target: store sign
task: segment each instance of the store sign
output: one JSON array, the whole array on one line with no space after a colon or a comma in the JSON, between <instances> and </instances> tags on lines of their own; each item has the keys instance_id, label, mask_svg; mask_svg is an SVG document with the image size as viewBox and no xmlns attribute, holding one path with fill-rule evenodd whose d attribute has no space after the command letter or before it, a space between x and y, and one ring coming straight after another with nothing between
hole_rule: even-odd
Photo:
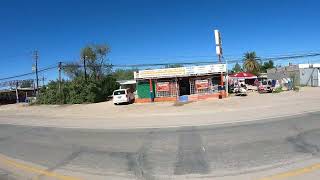
<instances>
[{"instance_id":1,"label":"store sign","mask_svg":"<svg viewBox=\"0 0 320 180\"><path fill-rule=\"evenodd\" d=\"M207 80L196 80L195 82L196 88L197 90L202 89L208 89L209 87L209 81Z\"/></svg>"},{"instance_id":2,"label":"store sign","mask_svg":"<svg viewBox=\"0 0 320 180\"><path fill-rule=\"evenodd\" d=\"M156 87L157 92L164 92L162 91L168 92L170 88L169 87L169 82L157 82Z\"/></svg>"},{"instance_id":3,"label":"store sign","mask_svg":"<svg viewBox=\"0 0 320 180\"><path fill-rule=\"evenodd\" d=\"M180 77L184 76L201 75L210 74L215 73L226 72L226 64L211 64L213 65L194 66L188 67L170 68L162 69L146 70L142 70L137 73L134 73L134 78L137 79L142 79L161 78Z\"/></svg>"},{"instance_id":4,"label":"store sign","mask_svg":"<svg viewBox=\"0 0 320 180\"><path fill-rule=\"evenodd\" d=\"M189 67L186 67L186 74L189 75L197 75L208 74L213 73L226 72L226 65L224 64L214 64L210 65L196 66Z\"/></svg>"},{"instance_id":5,"label":"store sign","mask_svg":"<svg viewBox=\"0 0 320 180\"><path fill-rule=\"evenodd\" d=\"M163 69L145 70L139 71L139 73L137 75L138 78L152 78L167 77L171 77L184 76L185 74L185 68L183 67L179 67L181 68L169 68Z\"/></svg>"}]
</instances>

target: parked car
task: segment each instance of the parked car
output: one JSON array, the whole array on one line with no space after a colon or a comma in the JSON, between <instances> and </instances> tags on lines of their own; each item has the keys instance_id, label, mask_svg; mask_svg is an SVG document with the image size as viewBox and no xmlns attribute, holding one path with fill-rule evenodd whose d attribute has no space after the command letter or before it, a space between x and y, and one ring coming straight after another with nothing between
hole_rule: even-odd
<instances>
[{"instance_id":1,"label":"parked car","mask_svg":"<svg viewBox=\"0 0 320 180\"><path fill-rule=\"evenodd\" d=\"M271 93L273 90L272 84L272 80L268 79L269 80L265 80L261 81L261 82L258 88L258 92L261 93Z\"/></svg>"},{"instance_id":2,"label":"parked car","mask_svg":"<svg viewBox=\"0 0 320 180\"><path fill-rule=\"evenodd\" d=\"M113 103L116 105L122 103L133 103L135 101L135 97L133 93L132 93L130 89L118 89L113 92Z\"/></svg>"}]
</instances>

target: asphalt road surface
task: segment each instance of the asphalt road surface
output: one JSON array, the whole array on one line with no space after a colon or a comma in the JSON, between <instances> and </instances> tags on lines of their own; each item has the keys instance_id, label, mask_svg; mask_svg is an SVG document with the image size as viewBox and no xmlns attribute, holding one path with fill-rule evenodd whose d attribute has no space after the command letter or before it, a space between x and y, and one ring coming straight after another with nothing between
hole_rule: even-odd
<instances>
[{"instance_id":1,"label":"asphalt road surface","mask_svg":"<svg viewBox=\"0 0 320 180\"><path fill-rule=\"evenodd\" d=\"M191 178L224 178L264 171L319 157L320 143L320 111L296 116L272 119L256 122L209 126L205 127L189 127L165 129L113 130L94 130L53 128L7 125L0 125L0 153L8 157L44 167L46 172L54 172L71 175L85 179L124 179L168 179ZM37 174L37 179L45 179L45 174ZM27 169L19 170L14 173L24 174Z\"/></svg>"}]
</instances>

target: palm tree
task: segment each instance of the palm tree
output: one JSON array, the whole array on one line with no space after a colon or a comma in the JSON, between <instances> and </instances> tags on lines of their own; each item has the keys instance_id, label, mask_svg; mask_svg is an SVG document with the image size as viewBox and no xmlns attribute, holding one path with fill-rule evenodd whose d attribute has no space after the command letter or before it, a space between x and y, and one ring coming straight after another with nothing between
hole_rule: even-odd
<instances>
[{"instance_id":1,"label":"palm tree","mask_svg":"<svg viewBox=\"0 0 320 180\"><path fill-rule=\"evenodd\" d=\"M246 71L252 73L256 75L259 74L260 70L260 65L258 61L257 62L258 57L257 57L255 52L254 51L252 52L248 52L244 54L244 62L243 66Z\"/></svg>"}]
</instances>

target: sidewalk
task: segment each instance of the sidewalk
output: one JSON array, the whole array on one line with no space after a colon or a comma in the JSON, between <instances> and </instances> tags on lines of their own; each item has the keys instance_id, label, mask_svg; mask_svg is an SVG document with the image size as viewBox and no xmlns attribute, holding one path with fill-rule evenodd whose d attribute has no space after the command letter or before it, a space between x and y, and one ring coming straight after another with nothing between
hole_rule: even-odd
<instances>
[{"instance_id":1,"label":"sidewalk","mask_svg":"<svg viewBox=\"0 0 320 180\"><path fill-rule=\"evenodd\" d=\"M304 87L298 92L284 92L277 94L262 94L252 93L245 97L232 97L220 100L216 99L195 102L179 106L174 106L173 103L153 103L125 105L115 106L110 102L82 105L52 105L34 106L14 105L0 106L0 124L14 124L36 126L65 127L81 128L116 129L141 128L158 128L184 126L194 126L238 122L249 121L274 117L293 115L307 112L320 111L320 88L314 88Z\"/></svg>"}]
</instances>

